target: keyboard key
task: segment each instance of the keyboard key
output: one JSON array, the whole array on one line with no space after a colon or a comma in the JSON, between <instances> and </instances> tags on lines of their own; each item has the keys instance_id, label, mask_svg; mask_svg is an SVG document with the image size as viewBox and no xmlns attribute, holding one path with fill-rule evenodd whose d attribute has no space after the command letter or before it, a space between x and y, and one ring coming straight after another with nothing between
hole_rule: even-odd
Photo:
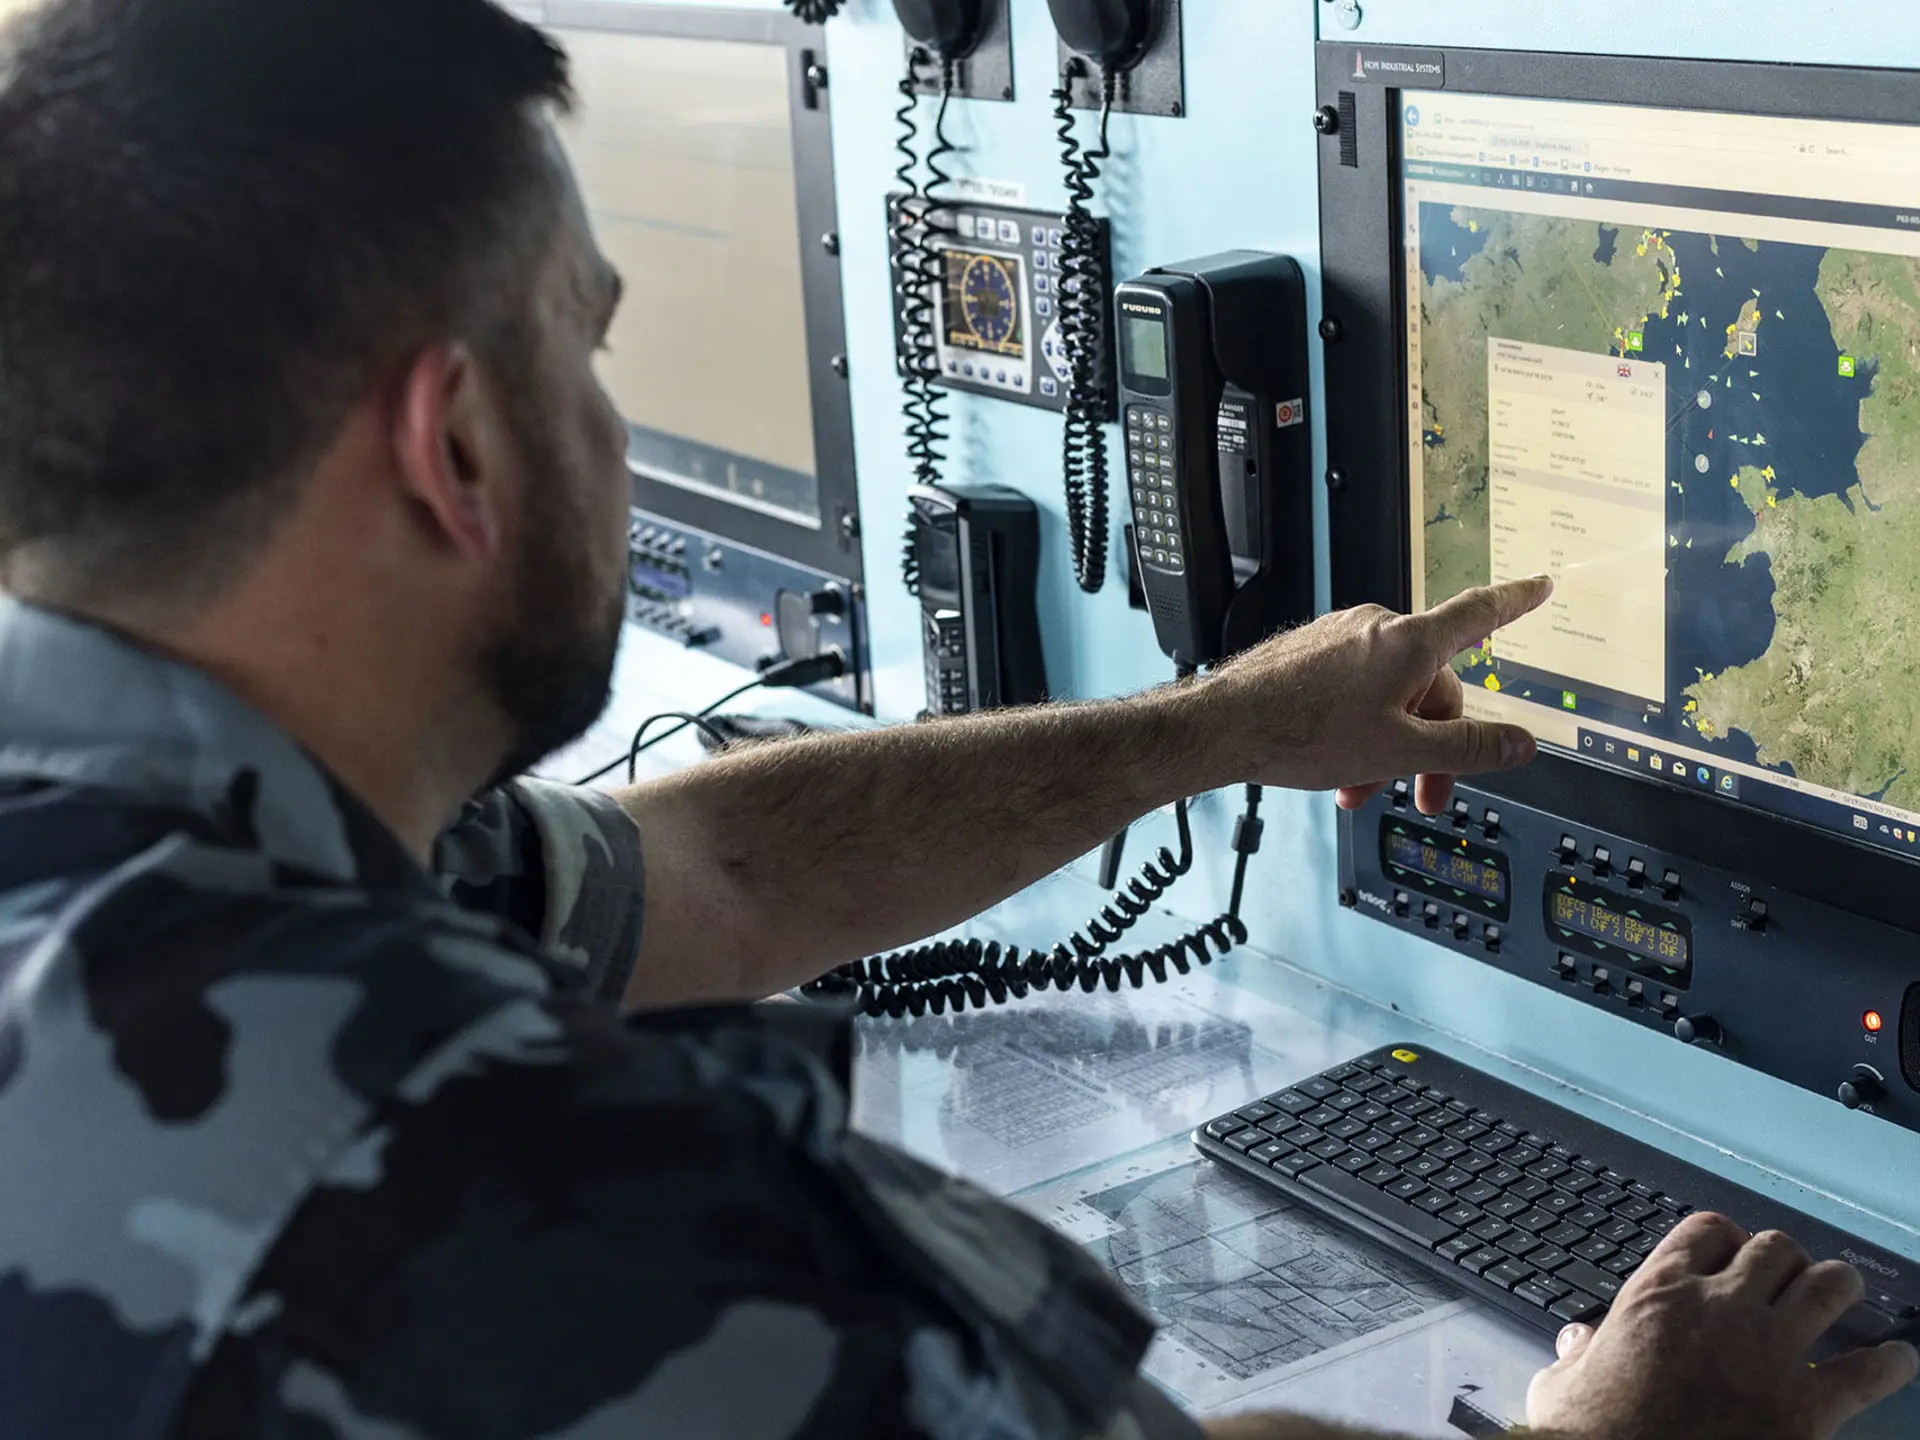
<instances>
[{"instance_id":1,"label":"keyboard key","mask_svg":"<svg viewBox=\"0 0 1920 1440\"><path fill-rule=\"evenodd\" d=\"M1634 1196L1650 1200L1654 1198L1657 1192L1644 1182L1634 1181L1627 1187Z\"/></svg>"},{"instance_id":2,"label":"keyboard key","mask_svg":"<svg viewBox=\"0 0 1920 1440\"><path fill-rule=\"evenodd\" d=\"M1351 1117L1371 1125L1387 1118L1392 1113L1383 1106L1369 1102L1350 1112Z\"/></svg>"},{"instance_id":3,"label":"keyboard key","mask_svg":"<svg viewBox=\"0 0 1920 1440\"><path fill-rule=\"evenodd\" d=\"M1453 1139L1463 1143L1468 1144L1491 1133L1487 1126L1465 1119L1454 1125L1447 1127L1446 1133Z\"/></svg>"},{"instance_id":4,"label":"keyboard key","mask_svg":"<svg viewBox=\"0 0 1920 1440\"><path fill-rule=\"evenodd\" d=\"M1499 1156L1515 1144L1513 1139L1495 1130L1471 1142L1474 1149L1492 1156Z\"/></svg>"},{"instance_id":5,"label":"keyboard key","mask_svg":"<svg viewBox=\"0 0 1920 1440\"><path fill-rule=\"evenodd\" d=\"M1364 1073L1351 1064L1343 1064L1325 1072L1320 1078L1333 1083L1344 1085L1349 1081L1357 1078Z\"/></svg>"},{"instance_id":6,"label":"keyboard key","mask_svg":"<svg viewBox=\"0 0 1920 1440\"><path fill-rule=\"evenodd\" d=\"M1485 1207L1490 1214L1502 1219L1508 1219L1526 1212L1530 1207L1529 1202L1522 1198L1509 1195L1504 1195Z\"/></svg>"},{"instance_id":7,"label":"keyboard key","mask_svg":"<svg viewBox=\"0 0 1920 1440\"><path fill-rule=\"evenodd\" d=\"M1296 1090L1281 1093L1268 1097L1268 1103L1286 1112L1297 1116L1316 1107L1317 1102L1315 1098Z\"/></svg>"},{"instance_id":8,"label":"keyboard key","mask_svg":"<svg viewBox=\"0 0 1920 1440\"><path fill-rule=\"evenodd\" d=\"M1555 1143L1551 1138L1536 1132L1528 1132L1522 1136L1522 1143L1531 1146L1544 1152Z\"/></svg>"},{"instance_id":9,"label":"keyboard key","mask_svg":"<svg viewBox=\"0 0 1920 1440\"><path fill-rule=\"evenodd\" d=\"M1516 1218L1513 1223L1518 1227L1540 1235L1548 1230L1556 1227L1560 1222L1560 1218L1552 1213L1535 1208Z\"/></svg>"},{"instance_id":10,"label":"keyboard key","mask_svg":"<svg viewBox=\"0 0 1920 1440\"><path fill-rule=\"evenodd\" d=\"M1457 1197L1465 1203L1482 1206L1499 1196L1500 1192L1492 1186L1481 1180L1459 1192Z\"/></svg>"},{"instance_id":11,"label":"keyboard key","mask_svg":"<svg viewBox=\"0 0 1920 1440\"><path fill-rule=\"evenodd\" d=\"M1248 1127L1226 1137L1224 1143L1231 1149L1244 1153L1265 1142L1267 1138L1264 1132L1252 1127Z\"/></svg>"},{"instance_id":12,"label":"keyboard key","mask_svg":"<svg viewBox=\"0 0 1920 1440\"><path fill-rule=\"evenodd\" d=\"M1298 1117L1305 1123L1322 1129L1339 1121L1342 1117L1341 1113L1322 1105Z\"/></svg>"},{"instance_id":13,"label":"keyboard key","mask_svg":"<svg viewBox=\"0 0 1920 1440\"><path fill-rule=\"evenodd\" d=\"M1500 1117L1486 1110L1475 1110L1471 1117L1474 1121L1490 1128L1496 1127L1500 1122Z\"/></svg>"},{"instance_id":14,"label":"keyboard key","mask_svg":"<svg viewBox=\"0 0 1920 1440\"><path fill-rule=\"evenodd\" d=\"M1534 1251L1529 1257L1529 1262L1537 1271L1550 1272L1557 1270L1569 1262L1573 1257L1566 1251L1549 1244Z\"/></svg>"},{"instance_id":15,"label":"keyboard key","mask_svg":"<svg viewBox=\"0 0 1920 1440\"><path fill-rule=\"evenodd\" d=\"M1259 1128L1275 1138L1283 1138L1304 1128L1299 1121L1282 1112L1260 1122Z\"/></svg>"},{"instance_id":16,"label":"keyboard key","mask_svg":"<svg viewBox=\"0 0 1920 1440\"><path fill-rule=\"evenodd\" d=\"M1624 1244L1625 1249L1643 1257L1650 1255L1660 1242L1659 1238L1643 1232Z\"/></svg>"},{"instance_id":17,"label":"keyboard key","mask_svg":"<svg viewBox=\"0 0 1920 1440\"><path fill-rule=\"evenodd\" d=\"M1493 1170L1484 1173L1482 1178L1488 1183L1504 1191L1510 1186L1523 1180L1522 1172L1504 1164Z\"/></svg>"},{"instance_id":18,"label":"keyboard key","mask_svg":"<svg viewBox=\"0 0 1920 1440\"><path fill-rule=\"evenodd\" d=\"M1565 1247L1577 1244L1589 1238L1589 1231L1566 1222L1554 1229L1544 1233L1543 1238L1555 1245Z\"/></svg>"},{"instance_id":19,"label":"keyboard key","mask_svg":"<svg viewBox=\"0 0 1920 1440\"><path fill-rule=\"evenodd\" d=\"M1504 1253L1492 1248L1479 1248L1463 1258L1459 1263L1461 1268L1475 1275L1481 1275L1490 1267L1507 1262Z\"/></svg>"},{"instance_id":20,"label":"keyboard key","mask_svg":"<svg viewBox=\"0 0 1920 1440\"><path fill-rule=\"evenodd\" d=\"M1371 1168L1375 1162L1372 1156L1364 1152L1351 1150L1338 1158L1334 1163L1350 1173L1356 1173Z\"/></svg>"},{"instance_id":21,"label":"keyboard key","mask_svg":"<svg viewBox=\"0 0 1920 1440\"><path fill-rule=\"evenodd\" d=\"M1611 1221L1613 1217L1607 1211L1588 1203L1580 1209L1569 1213L1567 1217L1568 1221L1589 1230L1595 1230Z\"/></svg>"},{"instance_id":22,"label":"keyboard key","mask_svg":"<svg viewBox=\"0 0 1920 1440\"><path fill-rule=\"evenodd\" d=\"M1496 1127L1499 1132L1516 1140L1524 1133L1523 1129L1509 1121L1502 1120Z\"/></svg>"},{"instance_id":23,"label":"keyboard key","mask_svg":"<svg viewBox=\"0 0 1920 1440\"><path fill-rule=\"evenodd\" d=\"M1549 1158L1563 1162L1570 1166L1579 1158L1576 1152L1563 1143L1556 1143L1547 1147L1547 1154Z\"/></svg>"},{"instance_id":24,"label":"keyboard key","mask_svg":"<svg viewBox=\"0 0 1920 1440\"><path fill-rule=\"evenodd\" d=\"M1571 1166L1561 1160L1546 1158L1525 1167L1527 1173L1540 1180L1551 1181L1569 1173Z\"/></svg>"},{"instance_id":25,"label":"keyboard key","mask_svg":"<svg viewBox=\"0 0 1920 1440\"><path fill-rule=\"evenodd\" d=\"M1576 1196L1583 1196L1591 1190L1599 1187L1601 1183L1595 1175L1579 1173L1577 1164L1574 1172L1556 1182L1559 1187Z\"/></svg>"},{"instance_id":26,"label":"keyboard key","mask_svg":"<svg viewBox=\"0 0 1920 1440\"><path fill-rule=\"evenodd\" d=\"M1570 1288L1555 1282L1546 1282L1536 1278L1514 1286L1511 1291L1515 1296L1544 1309L1549 1307L1565 1293L1570 1293Z\"/></svg>"},{"instance_id":27,"label":"keyboard key","mask_svg":"<svg viewBox=\"0 0 1920 1440\"><path fill-rule=\"evenodd\" d=\"M1428 1085L1425 1090L1426 1097L1437 1104L1443 1105L1451 1101L1453 1097L1435 1087Z\"/></svg>"},{"instance_id":28,"label":"keyboard key","mask_svg":"<svg viewBox=\"0 0 1920 1440\"><path fill-rule=\"evenodd\" d=\"M1275 1114L1275 1108L1259 1101L1235 1111L1237 1117L1250 1124L1255 1124Z\"/></svg>"},{"instance_id":29,"label":"keyboard key","mask_svg":"<svg viewBox=\"0 0 1920 1440\"><path fill-rule=\"evenodd\" d=\"M1414 1206L1430 1214L1437 1214L1452 1207L1453 1201L1451 1194L1443 1190L1431 1189L1411 1202Z\"/></svg>"},{"instance_id":30,"label":"keyboard key","mask_svg":"<svg viewBox=\"0 0 1920 1440\"><path fill-rule=\"evenodd\" d=\"M1538 1238L1523 1231L1514 1231L1498 1240L1496 1248L1515 1258L1523 1258L1533 1251L1542 1248Z\"/></svg>"},{"instance_id":31,"label":"keyboard key","mask_svg":"<svg viewBox=\"0 0 1920 1440\"><path fill-rule=\"evenodd\" d=\"M1302 1082L1296 1088L1306 1094L1323 1100L1339 1091L1338 1083L1321 1076Z\"/></svg>"},{"instance_id":32,"label":"keyboard key","mask_svg":"<svg viewBox=\"0 0 1920 1440\"><path fill-rule=\"evenodd\" d=\"M1589 1237L1588 1239L1571 1247L1573 1254L1586 1260L1597 1262L1605 1259L1617 1253L1618 1247L1599 1237Z\"/></svg>"},{"instance_id":33,"label":"keyboard key","mask_svg":"<svg viewBox=\"0 0 1920 1440\"><path fill-rule=\"evenodd\" d=\"M1608 1303L1615 1299L1625 1282L1621 1278L1609 1274L1577 1258L1557 1271L1557 1278Z\"/></svg>"},{"instance_id":34,"label":"keyboard key","mask_svg":"<svg viewBox=\"0 0 1920 1440\"><path fill-rule=\"evenodd\" d=\"M1657 1208L1645 1199L1635 1197L1612 1207L1614 1214L1629 1221L1640 1222L1658 1213Z\"/></svg>"},{"instance_id":35,"label":"keyboard key","mask_svg":"<svg viewBox=\"0 0 1920 1440\"><path fill-rule=\"evenodd\" d=\"M1366 1133L1368 1128L1363 1122L1350 1118L1344 1118L1324 1128L1328 1137L1341 1140L1350 1140Z\"/></svg>"},{"instance_id":36,"label":"keyboard key","mask_svg":"<svg viewBox=\"0 0 1920 1440\"><path fill-rule=\"evenodd\" d=\"M1454 1238L1457 1232L1436 1217L1393 1199L1385 1192L1374 1190L1356 1177L1330 1167L1323 1167L1302 1176L1302 1183L1354 1209L1384 1228L1426 1248L1432 1249Z\"/></svg>"},{"instance_id":37,"label":"keyboard key","mask_svg":"<svg viewBox=\"0 0 1920 1440\"><path fill-rule=\"evenodd\" d=\"M1247 1152L1250 1158L1264 1164L1268 1164L1286 1154L1293 1153L1293 1147L1278 1141L1268 1141Z\"/></svg>"},{"instance_id":38,"label":"keyboard key","mask_svg":"<svg viewBox=\"0 0 1920 1440\"><path fill-rule=\"evenodd\" d=\"M1392 1107L1399 1113L1411 1119L1419 1120L1440 1110L1440 1106L1428 1099L1419 1098Z\"/></svg>"},{"instance_id":39,"label":"keyboard key","mask_svg":"<svg viewBox=\"0 0 1920 1440\"><path fill-rule=\"evenodd\" d=\"M1271 1168L1296 1177L1302 1173L1320 1165L1320 1160L1305 1151L1297 1151L1273 1162Z\"/></svg>"},{"instance_id":40,"label":"keyboard key","mask_svg":"<svg viewBox=\"0 0 1920 1440\"><path fill-rule=\"evenodd\" d=\"M1425 1179L1439 1173L1447 1168L1444 1162L1425 1155L1419 1157L1407 1163L1404 1168L1412 1175Z\"/></svg>"},{"instance_id":41,"label":"keyboard key","mask_svg":"<svg viewBox=\"0 0 1920 1440\"><path fill-rule=\"evenodd\" d=\"M1587 1157L1577 1157L1573 1162L1575 1168L1591 1175L1596 1175L1604 1167L1601 1163Z\"/></svg>"},{"instance_id":42,"label":"keyboard key","mask_svg":"<svg viewBox=\"0 0 1920 1440\"><path fill-rule=\"evenodd\" d=\"M1547 1307L1553 1316L1567 1323L1591 1323L1605 1313L1606 1307L1589 1295L1575 1291Z\"/></svg>"},{"instance_id":43,"label":"keyboard key","mask_svg":"<svg viewBox=\"0 0 1920 1440\"><path fill-rule=\"evenodd\" d=\"M1442 1138L1439 1132L1423 1126L1419 1126L1404 1133L1401 1138L1407 1143L1424 1150L1441 1142Z\"/></svg>"},{"instance_id":44,"label":"keyboard key","mask_svg":"<svg viewBox=\"0 0 1920 1440\"><path fill-rule=\"evenodd\" d=\"M1362 1097L1346 1091L1342 1091L1326 1098L1327 1106L1343 1113L1356 1109L1367 1103Z\"/></svg>"},{"instance_id":45,"label":"keyboard key","mask_svg":"<svg viewBox=\"0 0 1920 1440\"><path fill-rule=\"evenodd\" d=\"M1514 1146L1501 1157L1509 1165L1517 1168L1524 1169L1542 1158L1542 1152L1523 1143Z\"/></svg>"},{"instance_id":46,"label":"keyboard key","mask_svg":"<svg viewBox=\"0 0 1920 1440\"><path fill-rule=\"evenodd\" d=\"M1626 1277L1636 1270L1645 1258L1630 1251L1622 1251L1600 1263L1601 1268L1609 1273L1617 1276Z\"/></svg>"},{"instance_id":47,"label":"keyboard key","mask_svg":"<svg viewBox=\"0 0 1920 1440\"><path fill-rule=\"evenodd\" d=\"M1369 1168L1359 1172L1360 1178L1377 1188L1384 1188L1402 1177L1398 1169L1390 1165L1376 1163Z\"/></svg>"},{"instance_id":48,"label":"keyboard key","mask_svg":"<svg viewBox=\"0 0 1920 1440\"><path fill-rule=\"evenodd\" d=\"M1286 1138L1293 1144L1301 1148L1305 1148L1325 1138L1325 1133L1314 1127L1303 1123L1296 1125L1295 1129L1289 1132Z\"/></svg>"},{"instance_id":49,"label":"keyboard key","mask_svg":"<svg viewBox=\"0 0 1920 1440\"><path fill-rule=\"evenodd\" d=\"M1399 1116L1392 1115L1378 1122L1376 1127L1390 1134L1399 1136L1414 1128L1414 1122Z\"/></svg>"},{"instance_id":50,"label":"keyboard key","mask_svg":"<svg viewBox=\"0 0 1920 1440\"><path fill-rule=\"evenodd\" d=\"M1472 1204L1460 1202L1456 1197L1455 1202L1448 1208L1439 1212L1441 1218L1460 1229L1465 1229L1485 1218L1484 1213Z\"/></svg>"},{"instance_id":51,"label":"keyboard key","mask_svg":"<svg viewBox=\"0 0 1920 1440\"><path fill-rule=\"evenodd\" d=\"M1489 1216L1488 1218L1469 1228L1468 1233L1491 1245L1505 1235L1511 1233L1512 1227L1502 1220Z\"/></svg>"},{"instance_id":52,"label":"keyboard key","mask_svg":"<svg viewBox=\"0 0 1920 1440\"><path fill-rule=\"evenodd\" d=\"M1403 1175L1401 1179L1385 1187L1388 1193L1403 1200L1409 1200L1425 1192L1427 1188L1422 1180L1412 1176Z\"/></svg>"},{"instance_id":53,"label":"keyboard key","mask_svg":"<svg viewBox=\"0 0 1920 1440\"><path fill-rule=\"evenodd\" d=\"M1601 1172L1601 1178L1610 1185L1616 1186L1624 1189L1634 1183L1631 1178L1612 1169L1606 1169Z\"/></svg>"},{"instance_id":54,"label":"keyboard key","mask_svg":"<svg viewBox=\"0 0 1920 1440\"><path fill-rule=\"evenodd\" d=\"M1490 1157L1475 1151L1470 1151L1454 1161L1454 1166L1476 1176L1493 1167L1496 1162Z\"/></svg>"},{"instance_id":55,"label":"keyboard key","mask_svg":"<svg viewBox=\"0 0 1920 1440\"><path fill-rule=\"evenodd\" d=\"M1667 1212L1659 1212L1654 1216L1641 1222L1643 1228L1649 1233L1662 1238L1678 1225L1683 1217Z\"/></svg>"},{"instance_id":56,"label":"keyboard key","mask_svg":"<svg viewBox=\"0 0 1920 1440\"><path fill-rule=\"evenodd\" d=\"M1457 1263L1473 1253L1476 1248L1476 1242L1470 1238L1458 1237L1439 1246L1435 1253L1442 1259L1452 1263Z\"/></svg>"},{"instance_id":57,"label":"keyboard key","mask_svg":"<svg viewBox=\"0 0 1920 1440\"><path fill-rule=\"evenodd\" d=\"M1462 1118L1468 1117L1472 1112L1471 1106L1457 1099L1449 1099L1444 1104L1444 1108L1456 1116Z\"/></svg>"},{"instance_id":58,"label":"keyboard key","mask_svg":"<svg viewBox=\"0 0 1920 1440\"><path fill-rule=\"evenodd\" d=\"M1375 1075L1361 1075L1346 1083L1346 1088L1362 1095L1371 1095L1385 1087L1387 1082Z\"/></svg>"},{"instance_id":59,"label":"keyboard key","mask_svg":"<svg viewBox=\"0 0 1920 1440\"><path fill-rule=\"evenodd\" d=\"M1522 1263L1509 1259L1484 1271L1482 1277L1508 1290L1532 1278L1532 1272Z\"/></svg>"},{"instance_id":60,"label":"keyboard key","mask_svg":"<svg viewBox=\"0 0 1920 1440\"><path fill-rule=\"evenodd\" d=\"M1354 1147L1372 1153L1392 1147L1396 1143L1392 1137L1376 1130L1368 1130L1353 1140Z\"/></svg>"},{"instance_id":61,"label":"keyboard key","mask_svg":"<svg viewBox=\"0 0 1920 1440\"><path fill-rule=\"evenodd\" d=\"M1235 1117L1227 1117L1209 1123L1204 1130L1205 1135L1217 1140L1224 1140L1239 1131L1249 1128L1246 1124Z\"/></svg>"},{"instance_id":62,"label":"keyboard key","mask_svg":"<svg viewBox=\"0 0 1920 1440\"><path fill-rule=\"evenodd\" d=\"M1390 1164L1399 1165L1418 1157L1420 1153L1416 1148L1397 1142L1379 1153L1379 1158Z\"/></svg>"},{"instance_id":63,"label":"keyboard key","mask_svg":"<svg viewBox=\"0 0 1920 1440\"><path fill-rule=\"evenodd\" d=\"M1346 1153L1348 1148L1342 1141L1329 1137L1308 1148L1310 1152L1323 1160L1331 1161Z\"/></svg>"},{"instance_id":64,"label":"keyboard key","mask_svg":"<svg viewBox=\"0 0 1920 1440\"><path fill-rule=\"evenodd\" d=\"M1596 1228L1595 1232L1599 1237L1621 1245L1627 1244L1640 1236L1642 1232L1630 1220L1616 1219Z\"/></svg>"},{"instance_id":65,"label":"keyboard key","mask_svg":"<svg viewBox=\"0 0 1920 1440\"><path fill-rule=\"evenodd\" d=\"M1608 1184L1600 1188L1590 1189L1583 1198L1590 1204L1610 1210L1616 1204L1627 1198L1626 1192L1618 1187Z\"/></svg>"},{"instance_id":66,"label":"keyboard key","mask_svg":"<svg viewBox=\"0 0 1920 1440\"><path fill-rule=\"evenodd\" d=\"M1449 1137L1427 1148L1427 1153L1436 1158L1451 1162L1469 1153L1467 1146Z\"/></svg>"},{"instance_id":67,"label":"keyboard key","mask_svg":"<svg viewBox=\"0 0 1920 1440\"><path fill-rule=\"evenodd\" d=\"M1544 1181L1530 1176L1507 1187L1507 1192L1525 1200L1532 1201L1551 1193L1551 1187Z\"/></svg>"},{"instance_id":68,"label":"keyboard key","mask_svg":"<svg viewBox=\"0 0 1920 1440\"><path fill-rule=\"evenodd\" d=\"M1578 1208L1580 1203L1577 1198L1557 1190L1538 1198L1537 1203L1539 1207L1557 1214L1563 1214L1570 1210Z\"/></svg>"}]
</instances>

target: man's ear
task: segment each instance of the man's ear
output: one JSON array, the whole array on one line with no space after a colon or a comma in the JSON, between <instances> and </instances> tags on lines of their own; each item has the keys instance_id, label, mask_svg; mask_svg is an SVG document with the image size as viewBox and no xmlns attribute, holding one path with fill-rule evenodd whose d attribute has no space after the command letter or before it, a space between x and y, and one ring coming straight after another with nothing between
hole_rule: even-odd
<instances>
[{"instance_id":1,"label":"man's ear","mask_svg":"<svg viewBox=\"0 0 1920 1440\"><path fill-rule=\"evenodd\" d=\"M393 414L391 441L403 487L445 544L471 559L495 555L502 545L504 493L510 482L511 447L474 354L460 343L445 342L417 353L398 378L399 392Z\"/></svg>"}]
</instances>

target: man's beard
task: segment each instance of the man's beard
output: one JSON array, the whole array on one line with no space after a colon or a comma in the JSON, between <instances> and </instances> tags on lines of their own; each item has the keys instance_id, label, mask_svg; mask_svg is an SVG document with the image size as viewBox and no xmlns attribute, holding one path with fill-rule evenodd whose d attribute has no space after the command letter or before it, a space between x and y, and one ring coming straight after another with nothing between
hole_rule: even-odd
<instances>
[{"instance_id":1,"label":"man's beard","mask_svg":"<svg viewBox=\"0 0 1920 1440\"><path fill-rule=\"evenodd\" d=\"M535 482L528 495L528 510L516 572L513 611L481 654L481 678L488 695L507 722L513 742L489 785L505 783L583 735L606 709L625 616L625 592L617 585L606 598L592 594L592 550L607 542L568 504L567 487ZM555 474L561 449L549 443L528 445L524 453L537 462L533 474ZM522 433L523 443L540 439L537 434Z\"/></svg>"}]
</instances>

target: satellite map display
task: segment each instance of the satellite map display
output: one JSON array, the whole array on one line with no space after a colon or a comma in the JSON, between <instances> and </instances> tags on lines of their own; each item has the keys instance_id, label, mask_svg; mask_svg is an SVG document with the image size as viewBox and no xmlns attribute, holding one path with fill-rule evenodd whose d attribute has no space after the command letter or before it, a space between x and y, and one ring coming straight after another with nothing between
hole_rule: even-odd
<instances>
[{"instance_id":1,"label":"satellite map display","mask_svg":"<svg viewBox=\"0 0 1920 1440\"><path fill-rule=\"evenodd\" d=\"M1418 211L1425 604L1432 605L1490 577L1488 345L1497 338L1665 366L1667 630L1664 737L1694 749L1914 812L1920 804L1920 636L1920 258L1704 233L1424 202ZM1462 665L1470 683L1500 686L1484 652Z\"/></svg>"}]
</instances>

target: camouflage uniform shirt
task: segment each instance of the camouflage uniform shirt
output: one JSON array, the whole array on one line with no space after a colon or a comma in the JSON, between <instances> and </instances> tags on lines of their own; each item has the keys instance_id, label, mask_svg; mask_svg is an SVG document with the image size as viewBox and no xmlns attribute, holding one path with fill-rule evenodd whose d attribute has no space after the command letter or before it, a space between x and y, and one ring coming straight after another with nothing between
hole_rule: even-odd
<instances>
[{"instance_id":1,"label":"camouflage uniform shirt","mask_svg":"<svg viewBox=\"0 0 1920 1440\"><path fill-rule=\"evenodd\" d=\"M841 1018L792 1006L714 1009L622 1021L613 1007L636 956L641 907L639 836L608 798L522 780L473 804L447 835L433 876L282 731L209 679L72 620L0 599L0 1435L10 1440L198 1440L239 1435L325 1440L879 1437L1193 1436L1196 1430L1136 1377L1150 1325L1082 1254L1025 1217L846 1129L847 1034Z\"/></svg>"}]
</instances>

